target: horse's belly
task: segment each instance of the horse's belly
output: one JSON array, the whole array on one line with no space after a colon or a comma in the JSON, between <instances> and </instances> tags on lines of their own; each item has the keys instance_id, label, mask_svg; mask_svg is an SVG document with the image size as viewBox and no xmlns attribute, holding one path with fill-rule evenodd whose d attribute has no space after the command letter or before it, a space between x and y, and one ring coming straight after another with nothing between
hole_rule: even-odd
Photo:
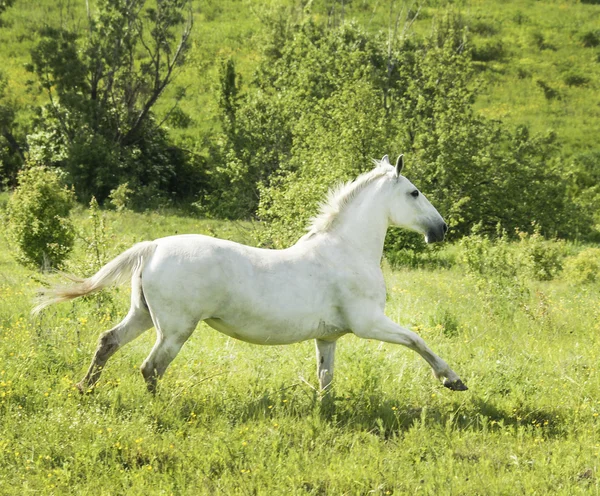
<instances>
[{"instance_id":1,"label":"horse's belly","mask_svg":"<svg viewBox=\"0 0 600 496\"><path fill-rule=\"evenodd\" d=\"M335 339L349 332L334 324L329 324L322 320L301 325L287 323L261 323L249 321L241 322L236 322L236 319L228 319L212 318L204 321L211 327L229 336L246 342L264 345L279 345L295 343L310 339Z\"/></svg>"}]
</instances>

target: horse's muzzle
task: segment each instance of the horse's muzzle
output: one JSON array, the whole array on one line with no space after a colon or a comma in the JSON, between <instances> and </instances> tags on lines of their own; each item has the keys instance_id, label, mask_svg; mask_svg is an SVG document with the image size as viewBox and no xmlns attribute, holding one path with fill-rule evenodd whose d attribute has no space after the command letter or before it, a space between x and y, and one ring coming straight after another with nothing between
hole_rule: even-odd
<instances>
[{"instance_id":1,"label":"horse's muzzle","mask_svg":"<svg viewBox=\"0 0 600 496\"><path fill-rule=\"evenodd\" d=\"M439 242L443 241L448 228L447 223L443 222L436 226L429 229L426 234L425 239L427 243L432 243Z\"/></svg>"}]
</instances>

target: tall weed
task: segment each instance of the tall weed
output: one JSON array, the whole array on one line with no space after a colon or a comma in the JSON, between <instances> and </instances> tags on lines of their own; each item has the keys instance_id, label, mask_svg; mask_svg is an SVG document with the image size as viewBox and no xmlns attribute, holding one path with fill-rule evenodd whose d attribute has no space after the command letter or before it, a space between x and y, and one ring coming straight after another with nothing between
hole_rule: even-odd
<instances>
[{"instance_id":1,"label":"tall weed","mask_svg":"<svg viewBox=\"0 0 600 496\"><path fill-rule=\"evenodd\" d=\"M111 259L121 251L122 243L115 243L116 237L114 230L107 220L106 215L102 212L96 199L92 197L89 205L87 219L76 232L77 242L83 245L82 256L71 261L68 269L76 274L88 277L95 273ZM94 302L97 310L102 308L104 312L111 316L116 313L115 303L113 293L105 290L99 293L84 297L83 300Z\"/></svg>"}]
</instances>

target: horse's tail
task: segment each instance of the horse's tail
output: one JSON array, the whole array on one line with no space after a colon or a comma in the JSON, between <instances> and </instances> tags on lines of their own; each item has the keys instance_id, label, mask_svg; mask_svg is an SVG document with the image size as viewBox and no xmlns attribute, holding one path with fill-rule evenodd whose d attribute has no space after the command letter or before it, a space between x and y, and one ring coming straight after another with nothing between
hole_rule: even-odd
<instances>
[{"instance_id":1,"label":"horse's tail","mask_svg":"<svg viewBox=\"0 0 600 496\"><path fill-rule=\"evenodd\" d=\"M36 314L46 307L53 304L73 299L96 292L112 284L121 284L131 278L132 274L141 271L146 261L154 252L157 245L151 241L138 243L109 262L90 278L84 279L68 276L76 284L65 286L56 286L41 290L36 299L37 304L31 313Z\"/></svg>"}]
</instances>

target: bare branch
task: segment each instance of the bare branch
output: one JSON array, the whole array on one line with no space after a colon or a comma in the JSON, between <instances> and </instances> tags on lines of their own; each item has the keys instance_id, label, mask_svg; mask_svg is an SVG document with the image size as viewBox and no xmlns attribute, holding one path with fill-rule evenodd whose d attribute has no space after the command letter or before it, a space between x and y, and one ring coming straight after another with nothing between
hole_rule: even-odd
<instances>
[{"instance_id":1,"label":"bare branch","mask_svg":"<svg viewBox=\"0 0 600 496\"><path fill-rule=\"evenodd\" d=\"M160 40L156 38L156 51L152 60L154 67L154 82L152 92L140 110L131 128L123 137L121 141L124 146L133 143L136 139L137 134L143 122L148 116L151 109L163 92L166 87L172 80L173 74L179 60L187 48L189 39L193 25L193 16L190 8L188 18L182 31L179 43L172 58L167 56L167 61L161 65L161 53Z\"/></svg>"}]
</instances>

